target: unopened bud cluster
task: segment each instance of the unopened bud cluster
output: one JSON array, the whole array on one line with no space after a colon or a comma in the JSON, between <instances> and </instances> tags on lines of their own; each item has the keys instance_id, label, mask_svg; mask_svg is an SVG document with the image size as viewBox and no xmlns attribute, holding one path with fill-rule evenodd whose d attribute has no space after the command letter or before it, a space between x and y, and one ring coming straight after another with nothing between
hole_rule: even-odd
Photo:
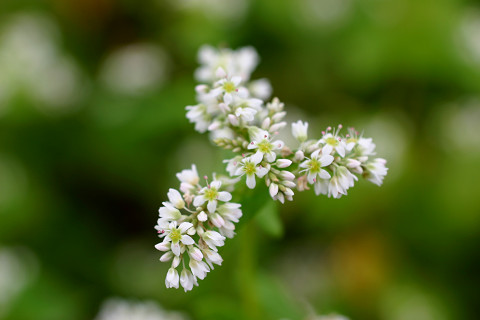
<instances>
[{"instance_id":1,"label":"unopened bud cluster","mask_svg":"<svg viewBox=\"0 0 480 320\"><path fill-rule=\"evenodd\" d=\"M308 139L308 122L297 121L291 124L292 135L299 142L294 146L286 146L284 142L276 138L278 132L286 127L284 105L277 97L270 100L271 86L266 79L250 81L250 77L258 62L258 56L255 50L249 47L234 51L227 49L217 50L206 45L199 50L200 66L195 75L202 84L196 87L198 105L186 106L187 117L199 132L210 132L210 137L216 145L233 152L232 158L225 160L226 170L233 179L215 180L201 187L195 166L190 170L185 170L177 175L181 182L180 190L184 195L171 188L168 194L169 202L164 202L156 228L164 241L157 245L157 249L166 252L162 257L162 261L172 261L172 266L168 272L166 280L167 287L178 287L180 283L186 291L197 285L197 278L203 279L215 264L220 264L222 260L217 251L217 247L223 246L225 237L234 237L234 224L241 216L240 204L230 203L231 195L225 187L232 189L236 183L244 178L247 188L254 189L258 180L264 181L272 198L281 202L292 201L295 192L313 188L317 195L322 194L335 198L345 195L360 176L380 186L387 172L386 160L375 157L375 145L370 138L366 138L353 128L342 130L342 124L335 128L327 127L320 138ZM177 268L181 264L183 269L179 275Z\"/></svg>"}]
</instances>

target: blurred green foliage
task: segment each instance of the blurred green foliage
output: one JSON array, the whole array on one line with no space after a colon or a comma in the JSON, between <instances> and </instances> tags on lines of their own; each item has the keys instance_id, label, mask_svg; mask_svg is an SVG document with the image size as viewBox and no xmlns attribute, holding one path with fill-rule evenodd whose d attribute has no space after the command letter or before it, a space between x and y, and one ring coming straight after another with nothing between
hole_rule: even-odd
<instances>
[{"instance_id":1,"label":"blurred green foliage","mask_svg":"<svg viewBox=\"0 0 480 320\"><path fill-rule=\"evenodd\" d=\"M167 309L183 310L193 319L302 319L313 310L320 314L336 311L357 320L424 320L477 319L480 258L480 205L478 182L480 178L480 5L472 1L448 0L257 0L163 0L137 1L129 0L5 0L0 2L0 247L17 253L20 265L16 289L0 288L0 320L93 320L102 301L111 296L154 300ZM266 190L244 196L244 217L236 237L221 250L225 261L190 293L163 287L167 266L158 261L155 229L157 210L169 187L178 185L174 173L197 162L200 173L223 172L223 153L195 131L185 118L185 106L194 103L194 72L198 47L205 43L235 47L252 44L263 59L254 76L270 78L276 95L286 102L291 120L308 119L313 134L338 123L362 129L377 142L378 155L388 159L390 170L381 189L362 181L341 200L315 197L311 191L295 195L295 201L281 206L270 201ZM110 76L104 67L114 53L138 44L152 45L163 52L151 72L141 73L142 64ZM120 69L133 60L126 59L113 66ZM0 278L11 276L0 268ZM141 84L149 80L153 88ZM127 90L136 85L139 91Z\"/></svg>"}]
</instances>

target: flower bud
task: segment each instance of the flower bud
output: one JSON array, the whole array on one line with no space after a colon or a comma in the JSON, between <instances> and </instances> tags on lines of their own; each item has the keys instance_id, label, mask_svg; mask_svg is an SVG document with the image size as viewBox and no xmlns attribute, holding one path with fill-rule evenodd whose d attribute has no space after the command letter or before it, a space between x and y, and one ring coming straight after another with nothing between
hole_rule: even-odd
<instances>
[{"instance_id":1,"label":"flower bud","mask_svg":"<svg viewBox=\"0 0 480 320\"><path fill-rule=\"evenodd\" d=\"M299 162L304 160L305 156L303 152L300 150L299 150L295 153L294 160L295 162Z\"/></svg>"},{"instance_id":2,"label":"flower bud","mask_svg":"<svg viewBox=\"0 0 480 320\"><path fill-rule=\"evenodd\" d=\"M276 161L276 166L279 168L284 168L289 167L292 163L292 161L287 159L280 159Z\"/></svg>"}]
</instances>

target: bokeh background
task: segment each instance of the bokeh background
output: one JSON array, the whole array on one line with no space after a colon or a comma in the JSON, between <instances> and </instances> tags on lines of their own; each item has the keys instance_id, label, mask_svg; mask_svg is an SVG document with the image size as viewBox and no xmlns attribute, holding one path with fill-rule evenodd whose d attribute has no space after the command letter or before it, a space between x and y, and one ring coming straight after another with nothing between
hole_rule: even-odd
<instances>
[{"instance_id":1,"label":"bokeh background","mask_svg":"<svg viewBox=\"0 0 480 320\"><path fill-rule=\"evenodd\" d=\"M480 271L480 2L463 0L185 0L1 0L0 5L0 320L93 320L104 300L114 297L157 303L162 309L179 311L188 319L304 319L309 315L337 312L357 320L427 320L478 319ZM158 241L154 228L158 209L169 187L178 187L174 174L196 162L201 174L222 171L225 154L210 144L207 136L196 133L186 119L184 107L195 102L193 72L197 65L196 52L202 44L238 47L252 44L263 58L253 78L269 77L275 93L287 106L290 120L307 119L313 136L329 125L356 126L375 139L379 156L387 158L390 170L382 188L361 181L341 200L330 199L305 192L296 196L295 202L280 206L267 199L238 230L238 235L223 248L224 264L208 275L192 293L165 288L164 279L168 266L157 261L160 255L153 247Z\"/></svg>"}]
</instances>

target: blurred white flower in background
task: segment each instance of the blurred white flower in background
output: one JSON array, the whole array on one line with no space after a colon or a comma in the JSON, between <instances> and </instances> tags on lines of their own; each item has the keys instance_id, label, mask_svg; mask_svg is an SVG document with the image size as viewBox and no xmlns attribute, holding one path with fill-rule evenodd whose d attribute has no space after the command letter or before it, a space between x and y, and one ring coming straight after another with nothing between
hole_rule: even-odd
<instances>
[{"instance_id":1,"label":"blurred white flower in background","mask_svg":"<svg viewBox=\"0 0 480 320\"><path fill-rule=\"evenodd\" d=\"M107 88L119 94L135 95L139 95L159 90L165 82L168 76L168 60L167 55L163 49L153 44L145 43L136 43L118 49L109 55L104 62L100 71L100 79Z\"/></svg>"},{"instance_id":2,"label":"blurred white flower in background","mask_svg":"<svg viewBox=\"0 0 480 320\"><path fill-rule=\"evenodd\" d=\"M6 19L0 28L0 81L0 110L5 108L11 98L20 93L24 93L31 97L34 101L39 102L39 106L46 112L57 111L69 111L85 92L81 72L73 60L63 52L59 45L59 33L53 21L47 17L39 14L29 13L23 13Z\"/></svg>"},{"instance_id":3,"label":"blurred white flower in background","mask_svg":"<svg viewBox=\"0 0 480 320\"><path fill-rule=\"evenodd\" d=\"M459 27L459 35L457 36L459 52L462 57L467 61L479 65L480 63L480 10L476 9L468 8L461 19Z\"/></svg>"},{"instance_id":4,"label":"blurred white flower in background","mask_svg":"<svg viewBox=\"0 0 480 320\"><path fill-rule=\"evenodd\" d=\"M110 298L103 303L99 312L95 319L96 320L188 320L187 316L178 312L167 311L163 309L156 303L152 301L145 301L143 302L133 301L117 298Z\"/></svg>"},{"instance_id":5,"label":"blurred white flower in background","mask_svg":"<svg viewBox=\"0 0 480 320\"><path fill-rule=\"evenodd\" d=\"M204 14L209 18L213 20L223 20L231 22L231 20L241 20L245 15L249 4L247 0L170 0L170 4L177 9L184 11L198 11Z\"/></svg>"},{"instance_id":6,"label":"blurred white flower in background","mask_svg":"<svg viewBox=\"0 0 480 320\"><path fill-rule=\"evenodd\" d=\"M298 22L308 27L336 27L346 23L352 12L352 0L302 0L298 3L294 0L295 7L301 10L299 17Z\"/></svg>"},{"instance_id":7,"label":"blurred white flower in background","mask_svg":"<svg viewBox=\"0 0 480 320\"><path fill-rule=\"evenodd\" d=\"M23 248L17 248L1 247L0 245L0 318L6 314L11 304L14 300L36 276L37 274L38 265L35 257L27 250Z\"/></svg>"}]
</instances>

